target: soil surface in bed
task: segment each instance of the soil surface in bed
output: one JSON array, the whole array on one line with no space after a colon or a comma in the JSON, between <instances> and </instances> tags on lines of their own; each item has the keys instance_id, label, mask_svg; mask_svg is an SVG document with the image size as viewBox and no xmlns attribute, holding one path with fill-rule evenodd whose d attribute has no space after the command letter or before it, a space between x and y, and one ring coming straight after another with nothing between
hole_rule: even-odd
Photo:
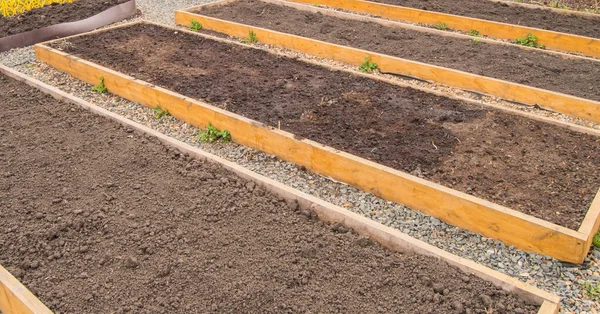
<instances>
[{"instance_id":1,"label":"soil surface in bed","mask_svg":"<svg viewBox=\"0 0 600 314\"><path fill-rule=\"evenodd\" d=\"M0 75L3 122L0 126L1 144L0 208L0 262L57 313L240 313L269 313L314 312L367 313L383 312L410 313L480 313L492 307L502 313L535 313L537 307L440 261L419 255L393 252L338 225L328 226L308 211L266 192L261 188L215 165L198 161L170 150L153 139L69 104L60 102L21 83Z\"/></svg>"},{"instance_id":2,"label":"soil surface in bed","mask_svg":"<svg viewBox=\"0 0 600 314\"><path fill-rule=\"evenodd\" d=\"M297 60L274 55L265 51L217 41L148 24L141 24L59 42L53 45L80 57L190 97L203 100L225 109L272 126L278 126L295 134L365 158L571 228L577 229L600 186L600 138L567 130L563 128L480 106L471 105L458 101L344 72L333 71Z\"/></svg>"},{"instance_id":3,"label":"soil surface in bed","mask_svg":"<svg viewBox=\"0 0 600 314\"><path fill-rule=\"evenodd\" d=\"M30 31L52 25L68 22L78 21L95 15L115 5L129 1L129 0L76 0L71 3L54 4L31 10L15 16L7 17L0 17L0 38L7 36Z\"/></svg>"},{"instance_id":4,"label":"soil surface in bed","mask_svg":"<svg viewBox=\"0 0 600 314\"><path fill-rule=\"evenodd\" d=\"M585 16L563 14L555 12L542 8L527 8L508 5L487 0L461 0L457 1L437 0L368 0L370 1L419 9L488 20L543 29L595 38L600 38L600 16L584 17ZM515 38L521 36L526 34L515 34Z\"/></svg>"},{"instance_id":5,"label":"soil surface in bed","mask_svg":"<svg viewBox=\"0 0 600 314\"><path fill-rule=\"evenodd\" d=\"M553 55L538 51L525 50L518 47L477 42L470 38L465 39L439 35L400 28L383 26L376 23L337 18L255 0L238 1L222 6L205 7L198 13L222 19L352 47L358 48L485 76L600 101L600 85L597 80L600 75L600 62L581 59L566 59L562 56Z\"/></svg>"}]
</instances>

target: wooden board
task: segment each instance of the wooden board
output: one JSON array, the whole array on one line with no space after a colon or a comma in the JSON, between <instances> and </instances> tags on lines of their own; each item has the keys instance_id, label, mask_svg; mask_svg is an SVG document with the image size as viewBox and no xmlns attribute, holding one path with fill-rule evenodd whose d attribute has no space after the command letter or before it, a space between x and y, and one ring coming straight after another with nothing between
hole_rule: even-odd
<instances>
[{"instance_id":1,"label":"wooden board","mask_svg":"<svg viewBox=\"0 0 600 314\"><path fill-rule=\"evenodd\" d=\"M560 299L556 296L529 285L509 276L493 270L469 260L454 255L402 233L399 230L387 227L372 220L292 188L281 183L253 172L237 164L205 152L198 148L182 142L170 137L85 101L4 66L0 65L0 72L36 88L60 100L66 101L77 105L96 114L109 118L127 127L154 137L158 139L163 143L195 158L218 164L231 171L243 178L252 181L273 193L289 201L297 201L302 208L309 209L317 213L320 219L334 223L341 223L362 235L367 236L390 249L405 252L412 252L433 257L457 267L466 273L472 274L505 290L518 295L525 300L541 305L538 314L553 314L558 312Z\"/></svg>"},{"instance_id":2,"label":"wooden board","mask_svg":"<svg viewBox=\"0 0 600 314\"><path fill-rule=\"evenodd\" d=\"M358 66L368 55L384 71L437 82L458 88L474 91L509 100L532 105L537 105L557 112L600 123L600 102L590 100L510 82L437 66L344 46L256 27L209 17L195 13L191 13L187 11L176 11L175 20L178 25L189 26L192 20L197 21L202 24L204 29L216 31L237 37L247 37L250 30L254 31L261 43L282 47L293 50Z\"/></svg>"},{"instance_id":3,"label":"wooden board","mask_svg":"<svg viewBox=\"0 0 600 314\"><path fill-rule=\"evenodd\" d=\"M237 143L254 148L305 167L312 171L349 184L389 200L403 204L462 228L501 240L508 244L526 250L554 257L558 259L580 264L589 250L588 235L575 231L469 195L369 161L352 155L265 125L261 123L170 91L53 49L45 45L36 45L36 58L95 86L102 75L109 92L153 108L157 106L168 111L175 117L198 127L205 127L210 121L216 128L229 130ZM222 41L213 37L192 33L196 35Z\"/></svg>"},{"instance_id":4,"label":"wooden board","mask_svg":"<svg viewBox=\"0 0 600 314\"><path fill-rule=\"evenodd\" d=\"M0 312L8 314L51 314L52 312L40 301L24 286L4 268L0 265Z\"/></svg>"},{"instance_id":5,"label":"wooden board","mask_svg":"<svg viewBox=\"0 0 600 314\"><path fill-rule=\"evenodd\" d=\"M313 5L318 4L351 11L379 16L383 18L408 22L433 25L440 22L447 24L452 29L467 32L473 29L477 30L481 35L500 39L511 40L524 37L528 32L538 37L539 43L551 49L600 58L600 39L569 34L534 28L491 21L435 12L360 0L286 0L289 1Z\"/></svg>"}]
</instances>

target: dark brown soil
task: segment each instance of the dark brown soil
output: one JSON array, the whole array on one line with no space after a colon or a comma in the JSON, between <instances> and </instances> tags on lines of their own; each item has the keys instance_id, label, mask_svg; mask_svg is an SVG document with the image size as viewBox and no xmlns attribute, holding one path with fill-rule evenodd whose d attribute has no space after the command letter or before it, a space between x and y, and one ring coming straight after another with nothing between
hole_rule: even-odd
<instances>
[{"instance_id":1,"label":"dark brown soil","mask_svg":"<svg viewBox=\"0 0 600 314\"><path fill-rule=\"evenodd\" d=\"M516 47L476 42L471 39L466 39L435 35L407 29L388 27L378 24L325 16L319 13L312 13L288 7L271 4L255 0L233 2L223 7L215 6L204 9L199 13L223 19L334 43L368 50L417 61L527 85L600 101L600 62L577 59L565 59L560 56L552 55L539 51L529 51Z\"/></svg>"},{"instance_id":2,"label":"dark brown soil","mask_svg":"<svg viewBox=\"0 0 600 314\"><path fill-rule=\"evenodd\" d=\"M537 28L578 35L596 38L600 38L600 17L585 17L577 15L567 15L549 11L542 8L537 9L533 9L521 7L511 6L486 0L461 0L457 1L437 0L371 0L375 2L411 7L424 10L433 11L482 19ZM516 38L525 34L515 34Z\"/></svg>"},{"instance_id":3,"label":"dark brown soil","mask_svg":"<svg viewBox=\"0 0 600 314\"><path fill-rule=\"evenodd\" d=\"M435 259L413 254L402 254L390 251L337 225L329 226L315 219L313 215L214 165L200 162L171 151L153 139L68 104L59 102L21 83L0 76L3 122L0 126L1 145L0 210L0 263L6 267L57 313L294 313L299 312L380 313L483 313L484 309L495 308L501 313L536 312L536 307L481 280Z\"/></svg>"},{"instance_id":4,"label":"dark brown soil","mask_svg":"<svg viewBox=\"0 0 600 314\"><path fill-rule=\"evenodd\" d=\"M151 25L138 25L71 40L66 51L83 58L196 99L200 99L247 117L276 127L280 121L282 129L382 164L417 175L453 188L574 229L578 227L600 185L600 139L482 106L475 106L427 93L341 72L270 54L264 51L216 41Z\"/></svg>"},{"instance_id":5,"label":"dark brown soil","mask_svg":"<svg viewBox=\"0 0 600 314\"><path fill-rule=\"evenodd\" d=\"M76 0L72 3L68 3L54 4L32 10L15 16L7 17L0 17L0 38L7 36L25 32L61 23L77 21L90 17L103 11L115 5L129 0Z\"/></svg>"}]
</instances>

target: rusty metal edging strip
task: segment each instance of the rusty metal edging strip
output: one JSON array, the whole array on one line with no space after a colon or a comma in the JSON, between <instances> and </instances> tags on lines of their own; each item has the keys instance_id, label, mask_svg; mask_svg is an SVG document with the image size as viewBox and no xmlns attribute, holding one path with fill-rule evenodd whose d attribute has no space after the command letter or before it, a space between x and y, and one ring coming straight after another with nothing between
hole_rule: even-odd
<instances>
[{"instance_id":1,"label":"rusty metal edging strip","mask_svg":"<svg viewBox=\"0 0 600 314\"><path fill-rule=\"evenodd\" d=\"M173 138L88 102L0 64L0 73L27 84L59 100L71 103L121 124L156 138L164 144L196 158L217 164L243 178L254 182L271 192L289 201L297 201L301 207L309 209L317 213L319 219L333 223L339 222L360 234L371 238L391 250L403 252L411 252L433 257L458 268L467 273L472 274L504 290L515 294L540 306L537 314L548 314L557 313L560 307L560 297L552 294L470 260L455 255L403 233L398 230L381 224L363 216L292 188L284 184L254 172L235 163L209 153Z\"/></svg>"},{"instance_id":2,"label":"rusty metal edging strip","mask_svg":"<svg viewBox=\"0 0 600 314\"><path fill-rule=\"evenodd\" d=\"M83 33L120 21L135 14L137 10L135 0L129 1L116 5L93 16L82 20L57 24L26 32L12 35L6 37L0 38L0 53L11 49L24 47L45 41Z\"/></svg>"}]
</instances>

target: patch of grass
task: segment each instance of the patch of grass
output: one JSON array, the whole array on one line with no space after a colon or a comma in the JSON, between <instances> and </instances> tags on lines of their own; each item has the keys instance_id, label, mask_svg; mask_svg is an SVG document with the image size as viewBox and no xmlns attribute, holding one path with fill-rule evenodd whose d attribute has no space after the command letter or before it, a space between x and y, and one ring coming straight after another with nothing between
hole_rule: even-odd
<instances>
[{"instance_id":1,"label":"patch of grass","mask_svg":"<svg viewBox=\"0 0 600 314\"><path fill-rule=\"evenodd\" d=\"M595 235L593 239L593 246L597 248L600 248L600 231L598 231Z\"/></svg>"},{"instance_id":2,"label":"patch of grass","mask_svg":"<svg viewBox=\"0 0 600 314\"><path fill-rule=\"evenodd\" d=\"M448 30L450 29L448 25L445 23L441 22L437 22L437 23L433 25L434 28L440 30Z\"/></svg>"},{"instance_id":3,"label":"patch of grass","mask_svg":"<svg viewBox=\"0 0 600 314\"><path fill-rule=\"evenodd\" d=\"M469 36L477 37L481 36L480 35L479 31L475 30L476 29L471 29L468 33Z\"/></svg>"},{"instance_id":4,"label":"patch of grass","mask_svg":"<svg viewBox=\"0 0 600 314\"><path fill-rule=\"evenodd\" d=\"M371 57L367 56L360 64L359 66L359 70L364 73L372 73L373 71L378 69L378 64L371 61Z\"/></svg>"},{"instance_id":5,"label":"patch of grass","mask_svg":"<svg viewBox=\"0 0 600 314\"><path fill-rule=\"evenodd\" d=\"M514 41L516 44L531 47L545 49L545 46L538 43L538 37L530 33L529 33L523 38L518 38Z\"/></svg>"},{"instance_id":6,"label":"patch of grass","mask_svg":"<svg viewBox=\"0 0 600 314\"><path fill-rule=\"evenodd\" d=\"M585 290L587 293L593 300L600 301L600 283L596 283L589 281L587 281L582 285Z\"/></svg>"},{"instance_id":7,"label":"patch of grass","mask_svg":"<svg viewBox=\"0 0 600 314\"><path fill-rule=\"evenodd\" d=\"M154 118L158 120L164 117L166 117L170 116L170 114L168 110L164 110L158 106L153 109L154 114Z\"/></svg>"},{"instance_id":8,"label":"patch of grass","mask_svg":"<svg viewBox=\"0 0 600 314\"><path fill-rule=\"evenodd\" d=\"M195 20L192 20L190 24L189 30L190 29L192 31L197 32L201 30L203 26L202 25L202 24Z\"/></svg>"},{"instance_id":9,"label":"patch of grass","mask_svg":"<svg viewBox=\"0 0 600 314\"><path fill-rule=\"evenodd\" d=\"M224 143L231 142L231 135L229 131L225 130L221 131L212 126L210 121L207 126L206 130L200 130L197 135L196 140L204 143L211 143L220 140Z\"/></svg>"},{"instance_id":10,"label":"patch of grass","mask_svg":"<svg viewBox=\"0 0 600 314\"><path fill-rule=\"evenodd\" d=\"M249 36L244 38L242 38L242 42L246 43L247 44L254 44L258 42L258 39L256 34L254 31L250 30L249 32Z\"/></svg>"},{"instance_id":11,"label":"patch of grass","mask_svg":"<svg viewBox=\"0 0 600 314\"><path fill-rule=\"evenodd\" d=\"M107 92L107 89L104 83L104 77L100 77L100 83L96 86L93 87L92 90L100 94Z\"/></svg>"}]
</instances>

